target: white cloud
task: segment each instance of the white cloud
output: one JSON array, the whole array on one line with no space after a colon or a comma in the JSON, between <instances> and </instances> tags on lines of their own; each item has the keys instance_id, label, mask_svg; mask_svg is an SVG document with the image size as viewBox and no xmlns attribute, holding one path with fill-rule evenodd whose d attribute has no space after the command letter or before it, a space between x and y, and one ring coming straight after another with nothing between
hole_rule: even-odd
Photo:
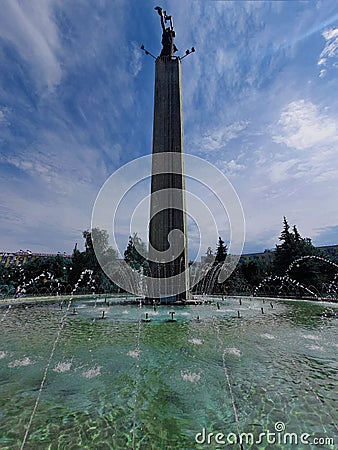
<instances>
[{"instance_id":1,"label":"white cloud","mask_svg":"<svg viewBox=\"0 0 338 450\"><path fill-rule=\"evenodd\" d=\"M334 39L338 38L338 28L332 28L334 29L324 31L323 34L323 35L327 41L330 40L336 40Z\"/></svg>"},{"instance_id":2,"label":"white cloud","mask_svg":"<svg viewBox=\"0 0 338 450\"><path fill-rule=\"evenodd\" d=\"M227 126L222 125L214 129L203 135L194 138L194 150L201 152L217 151L225 147L228 142L238 137L243 130L248 126L248 122L240 121Z\"/></svg>"},{"instance_id":3,"label":"white cloud","mask_svg":"<svg viewBox=\"0 0 338 450\"><path fill-rule=\"evenodd\" d=\"M329 105L335 110L335 80L325 83L308 71L309 55L313 57L323 78L336 56L337 28L329 28L326 19L334 16L327 8L300 4L291 5L281 2L192 2L173 0L166 9L174 18L180 56L193 45L197 52L182 61L186 149L213 162L230 177L242 200L248 225L248 237L256 247L274 245L281 228L284 214L307 235L312 236L314 227L337 223L338 212L334 200L338 195L335 181L338 177L337 122L332 113L307 100L289 103L296 98L308 99L309 89L316 95L316 102ZM149 5L138 5L138 10L124 1L105 2L62 2L58 0L3 0L0 21L0 37L15 50L29 68L27 91L32 92L37 87L59 88L60 96L49 96L38 103L39 114L30 108L15 109L16 101L25 99L23 90L13 91L15 98L9 114L0 114L0 124L10 138L10 130L18 132L9 139L3 132L8 160L16 169L10 168L3 192L9 214L3 237L13 224L13 250L17 247L14 233L23 241L22 248L33 248L32 235L51 249L59 249L59 242L48 243L45 236L61 224L62 240L87 226L96 192L107 176L107 171L140 153L151 151L151 120L153 73L150 59L141 71L144 56L138 47L142 42L155 54L159 54L161 40L159 18ZM322 56L311 53L321 39L324 48ZM318 31L324 22L328 28L321 37ZM11 121L14 127L3 128L5 118ZM10 177L20 175L20 187ZM316 30L310 41L309 24ZM36 86L31 87L31 76L35 77ZM13 75L22 68L13 66ZM272 122L274 126L272 134L268 125ZM57 12L58 29L53 12ZM302 46L297 45L302 34ZM287 106L281 113L281 104Z\"/></svg>"},{"instance_id":4,"label":"white cloud","mask_svg":"<svg viewBox=\"0 0 338 450\"><path fill-rule=\"evenodd\" d=\"M236 162L233 158L232 160L227 163L227 170L229 175L232 174L236 173L236 172L240 171L245 168L245 166Z\"/></svg>"},{"instance_id":5,"label":"white cloud","mask_svg":"<svg viewBox=\"0 0 338 450\"><path fill-rule=\"evenodd\" d=\"M12 251L19 247L18 240L22 241L29 248L42 251L71 250L75 240L81 239L81 230L88 228L90 224L91 211L100 186L105 179L105 168L98 158L96 149L83 147L79 150L74 142L65 148L55 138L53 142L54 146L48 154L44 154L38 147L15 155L1 155L0 161L13 166L22 172L11 171L2 187L2 202L0 218L0 225L4 235L3 246Z\"/></svg>"},{"instance_id":6,"label":"white cloud","mask_svg":"<svg viewBox=\"0 0 338 450\"><path fill-rule=\"evenodd\" d=\"M327 74L327 70L325 69L321 69L319 75L320 78L322 78Z\"/></svg>"},{"instance_id":7,"label":"white cloud","mask_svg":"<svg viewBox=\"0 0 338 450\"><path fill-rule=\"evenodd\" d=\"M61 66L57 56L60 49L57 27L53 19L53 1L47 1L31 0L28 2L20 2L17 0L6 0L1 3L2 11L0 18L0 36L11 43L20 55L31 67L31 69L35 76L36 82L39 86L41 82L51 89L60 82L62 74Z\"/></svg>"},{"instance_id":8,"label":"white cloud","mask_svg":"<svg viewBox=\"0 0 338 450\"><path fill-rule=\"evenodd\" d=\"M290 177L290 173L289 172L291 168L295 166L298 162L298 160L296 159L289 159L291 160L273 162L269 168L269 172L270 180L275 183L283 181L289 178Z\"/></svg>"},{"instance_id":9,"label":"white cloud","mask_svg":"<svg viewBox=\"0 0 338 450\"><path fill-rule=\"evenodd\" d=\"M103 149L88 145L86 141L86 131L77 130L77 133L72 134L67 130L58 128L54 130L44 130L37 136L34 144L23 148L20 151L0 154L0 161L9 164L22 171L32 179L40 178L38 179L45 184L51 195L72 196L74 192L74 187L77 186L91 185L93 189L96 189L104 182L108 175L108 171L106 163L107 157L97 157L103 151L108 154L109 149L105 147ZM111 146L110 151L118 153L120 146L116 144ZM21 193L25 198L25 192Z\"/></svg>"},{"instance_id":10,"label":"white cloud","mask_svg":"<svg viewBox=\"0 0 338 450\"><path fill-rule=\"evenodd\" d=\"M338 141L338 122L333 118L329 116L324 112L320 111L318 107L310 101L300 100L290 103L283 111L277 124L277 128L276 133L273 137L274 142L284 144L291 148L299 150L303 150L315 147L321 147L330 146Z\"/></svg>"},{"instance_id":11,"label":"white cloud","mask_svg":"<svg viewBox=\"0 0 338 450\"><path fill-rule=\"evenodd\" d=\"M140 71L142 67L142 58L143 56L141 51L140 46L137 42L133 41L131 44L132 48L132 53L130 65L130 70L133 76L137 76Z\"/></svg>"},{"instance_id":12,"label":"white cloud","mask_svg":"<svg viewBox=\"0 0 338 450\"><path fill-rule=\"evenodd\" d=\"M246 169L246 166L238 162L238 159L231 159L230 161L226 160L221 160L217 162L217 167L228 176L232 177L242 172Z\"/></svg>"},{"instance_id":13,"label":"white cloud","mask_svg":"<svg viewBox=\"0 0 338 450\"><path fill-rule=\"evenodd\" d=\"M0 107L0 125L5 126L9 125L10 124L8 116L9 116L10 110L10 109L6 107L2 107L1 109Z\"/></svg>"},{"instance_id":14,"label":"white cloud","mask_svg":"<svg viewBox=\"0 0 338 450\"><path fill-rule=\"evenodd\" d=\"M326 75L327 71L325 68L327 67L330 59L336 59L338 56L338 27L336 27L331 29L325 30L322 34L325 39L325 44L324 48L321 53L317 64L321 67L321 70L319 76L322 77Z\"/></svg>"}]
</instances>

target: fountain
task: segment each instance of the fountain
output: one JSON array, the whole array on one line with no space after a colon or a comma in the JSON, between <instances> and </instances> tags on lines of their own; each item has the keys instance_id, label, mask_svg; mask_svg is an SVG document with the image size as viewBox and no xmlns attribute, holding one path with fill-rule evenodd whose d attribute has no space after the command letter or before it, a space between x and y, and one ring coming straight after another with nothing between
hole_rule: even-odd
<instances>
[{"instance_id":1,"label":"fountain","mask_svg":"<svg viewBox=\"0 0 338 450\"><path fill-rule=\"evenodd\" d=\"M338 387L335 372L338 366L336 333L334 326L338 309L336 305L323 302L275 300L272 307L266 299L259 297L216 297L203 297L204 303L176 307L164 306L119 304L121 299L107 296L100 303L97 298L76 297L76 292L61 311L58 300L41 306L30 304L27 310L21 307L25 299L2 305L0 336L0 377L3 388L0 392L1 417L0 428L0 445L1 449L56 448L201 448L195 438L203 429L223 433L252 433L258 438L259 432L274 431L275 422L283 422L288 432L309 433L313 436L335 438L337 431L337 401L335 393ZM168 315L175 321L168 324ZM77 315L71 314L74 307Z\"/></svg>"},{"instance_id":2,"label":"fountain","mask_svg":"<svg viewBox=\"0 0 338 450\"><path fill-rule=\"evenodd\" d=\"M16 293L16 299L4 298L1 303L0 354L0 446L2 450L47 449L201 449L200 438L208 430L207 436L231 436L233 442L245 433L258 440L262 433L286 432L300 437L308 433L311 439L335 439L338 431L337 376L338 358L335 322L338 312L337 306L331 303L277 299L273 301L258 296L265 286L271 286L276 295L289 295L291 287L296 295L318 300L319 295L315 288L303 285L292 278L293 265L304 261L305 256L291 265L283 277L269 277L256 288L254 297L212 297L223 268L222 263L206 265L187 279L184 272L184 290L173 293L169 288L170 275L178 275L186 265L187 252L184 246L176 257L175 270L169 273L171 265L164 264L164 290L158 282L149 298L165 304L146 304L142 297L147 288L147 276L142 272L127 270L125 262L117 259L101 266L109 277L126 291L134 294L133 300L106 295L103 302L96 296L92 270L84 270L68 297L62 297L59 280L47 272L30 281L23 280ZM172 162L175 154L183 151L183 124L181 116L181 81L174 77L180 58L173 58L175 34L171 16L157 6L163 30L164 51L156 61L158 82L172 97L164 110L161 96L155 97L155 116L161 120L170 117L172 124L179 116L179 122L167 129L168 135L163 134L162 126L156 126L154 152L163 155L169 151ZM180 160L180 171L171 176L165 163L162 172L153 167L153 194L167 187L182 190L184 171ZM41 278L46 279L56 296L41 304L27 298ZM233 202L226 197L229 215L237 218L234 232L244 241L243 213L234 191ZM177 218L175 227L167 217L162 222L167 230L180 229L186 235L186 226L180 205L186 203L181 194L180 201L174 203ZM157 209L162 201L152 207L156 212L151 229L158 244L168 237L156 223ZM110 202L122 199L118 195L107 204L95 202L99 212L115 210ZM327 287L329 300L336 296L336 275ZM219 185L220 176L205 175L207 186ZM238 443L238 448L266 448L270 442L258 447L248 441ZM153 272L160 278L160 259L154 258ZM189 304L188 285L195 286L195 300ZM92 295L85 297L77 295L84 283ZM178 298L184 300L181 305L165 305ZM175 78L178 96L172 95ZM328 448L334 448L334 440L326 442ZM122 189L122 183L114 183L114 189ZM210 173L203 165L203 173Z\"/></svg>"},{"instance_id":3,"label":"fountain","mask_svg":"<svg viewBox=\"0 0 338 450\"><path fill-rule=\"evenodd\" d=\"M324 285L319 292L313 285L307 286L290 277L291 273L294 268L299 268L301 263L307 261L313 261L322 263L338 269L338 264L326 258L313 255L307 255L296 259L288 267L283 276L272 275L265 278L254 290L253 295L256 296L263 292L263 295L271 294L278 297L282 296L286 297L307 298L318 299L335 300L337 297L337 288L336 283L338 275L338 271L333 277L328 286Z\"/></svg>"}]
</instances>

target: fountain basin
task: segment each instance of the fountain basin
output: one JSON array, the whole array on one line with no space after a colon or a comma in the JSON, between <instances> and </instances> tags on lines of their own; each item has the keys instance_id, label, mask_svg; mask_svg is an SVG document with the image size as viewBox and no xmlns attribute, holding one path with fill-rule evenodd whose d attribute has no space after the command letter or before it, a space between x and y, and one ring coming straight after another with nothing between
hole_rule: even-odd
<instances>
[{"instance_id":1,"label":"fountain basin","mask_svg":"<svg viewBox=\"0 0 338 450\"><path fill-rule=\"evenodd\" d=\"M301 301L274 301L271 309L266 299L262 316L261 311L263 299L242 297L240 306L238 298L218 299L219 309L214 298L205 299L213 303L180 306L174 307L176 323L167 323L173 305L156 307L119 304L108 306L93 299L74 299L71 306L61 310L58 303L25 308L4 306L1 310L0 349L0 449L13 449L22 447L27 427L30 427L23 448L45 449L50 448L89 448L192 449L207 448L195 438L203 429L223 433L251 433L258 438L260 432L274 432L276 422L284 422L286 432L307 433L316 436L337 438L338 384L337 378L338 358L337 319L323 315L327 304ZM146 312L152 322L142 323ZM106 298L110 304L122 299ZM41 382L50 362L42 389ZM337 305L330 305L331 309L337 313ZM59 333L52 359L51 352ZM105 320L100 320L105 310ZM74 307L77 314L71 315ZM39 400L32 416L38 396Z\"/></svg>"}]
</instances>

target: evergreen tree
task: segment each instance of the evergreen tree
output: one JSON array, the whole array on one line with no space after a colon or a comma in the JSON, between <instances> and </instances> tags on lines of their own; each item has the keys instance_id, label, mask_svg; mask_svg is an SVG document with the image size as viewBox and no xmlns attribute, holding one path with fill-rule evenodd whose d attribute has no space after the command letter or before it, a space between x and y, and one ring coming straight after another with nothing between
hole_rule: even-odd
<instances>
[{"instance_id":1,"label":"evergreen tree","mask_svg":"<svg viewBox=\"0 0 338 450\"><path fill-rule=\"evenodd\" d=\"M290 227L285 216L284 215L283 220L284 227L279 238L280 241L284 241L282 242L286 245L290 245L291 243L291 238Z\"/></svg>"},{"instance_id":2,"label":"evergreen tree","mask_svg":"<svg viewBox=\"0 0 338 450\"><path fill-rule=\"evenodd\" d=\"M273 265L273 271L279 275L285 275L288 269L293 262L302 257L311 256L322 256L322 252L314 247L310 238L302 238L295 224L290 232L290 227L285 217L284 218L284 227L279 238L282 243L276 246L275 259ZM313 285L319 287L323 281L323 276L327 269L323 266L326 264L315 259L305 259L292 267L292 272L288 273L294 280L298 281L307 286ZM325 271L321 274L322 270Z\"/></svg>"},{"instance_id":3,"label":"evergreen tree","mask_svg":"<svg viewBox=\"0 0 338 450\"><path fill-rule=\"evenodd\" d=\"M301 237L295 224L293 227L293 231L294 237L296 242L300 242L301 241ZM285 217L284 218L285 220Z\"/></svg>"},{"instance_id":4,"label":"evergreen tree","mask_svg":"<svg viewBox=\"0 0 338 450\"><path fill-rule=\"evenodd\" d=\"M214 263L216 265L225 261L227 254L227 247L221 237L219 237L218 241L218 245L216 251L216 253Z\"/></svg>"},{"instance_id":5,"label":"evergreen tree","mask_svg":"<svg viewBox=\"0 0 338 450\"><path fill-rule=\"evenodd\" d=\"M224 282L219 283L219 275L221 271L221 267L227 256L227 247L221 237L219 237L214 262L213 261L212 269L208 272L207 277L211 278L212 282L210 284L213 293L223 293L225 287Z\"/></svg>"}]
</instances>

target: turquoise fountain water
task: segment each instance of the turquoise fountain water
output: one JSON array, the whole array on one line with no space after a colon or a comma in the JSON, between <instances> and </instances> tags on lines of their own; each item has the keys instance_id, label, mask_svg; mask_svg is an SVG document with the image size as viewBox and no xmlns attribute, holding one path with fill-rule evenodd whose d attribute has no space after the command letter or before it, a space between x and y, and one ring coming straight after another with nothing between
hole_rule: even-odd
<instances>
[{"instance_id":1,"label":"turquoise fountain water","mask_svg":"<svg viewBox=\"0 0 338 450\"><path fill-rule=\"evenodd\" d=\"M215 442L214 435L218 433L229 434L251 433L257 440L261 432L275 432L276 424L284 423L285 432L310 435L310 440L317 438L333 439L337 446L338 400L338 371L337 306L317 302L295 301L275 301L259 298L228 298L223 301L210 297L214 304L172 308L116 304L122 300L115 298L84 300L74 298L71 307L60 309L60 304L4 306L1 311L0 346L0 446L1 450L26 449L212 449L227 447ZM242 448L272 448L265 439L259 444L243 442ZM209 444L202 442L203 434L214 433ZM276 443L273 448L290 449L295 445ZM331 442L315 448L336 448ZM168 322L172 310L175 310L175 322Z\"/></svg>"}]
</instances>

